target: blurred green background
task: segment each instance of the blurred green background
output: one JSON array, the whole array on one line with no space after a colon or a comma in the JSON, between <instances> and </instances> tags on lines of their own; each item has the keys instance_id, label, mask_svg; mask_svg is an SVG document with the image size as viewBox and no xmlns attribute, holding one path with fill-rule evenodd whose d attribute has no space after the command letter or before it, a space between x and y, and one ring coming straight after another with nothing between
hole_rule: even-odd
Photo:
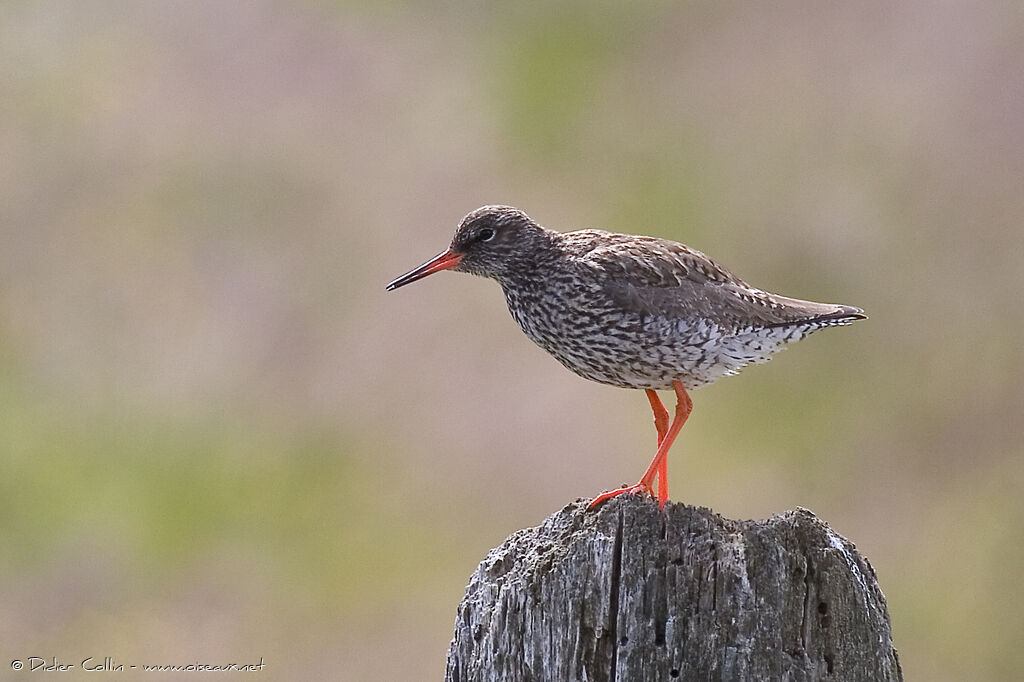
<instances>
[{"instance_id":1,"label":"blurred green background","mask_svg":"<svg viewBox=\"0 0 1024 682\"><path fill-rule=\"evenodd\" d=\"M636 478L653 454L654 433L644 395L581 381L529 343L511 320L495 283L449 272L389 295L383 284L442 249L462 214L485 203L514 203L554 230L595 227L675 238L705 251L757 286L792 296L862 305L871 320L816 335L770 362L695 393L696 410L671 455L672 497L747 519L806 505L858 544L879 572L908 680L1010 680L1024 667L1024 424L1024 14L1019 3L636 3L21 2L0 3L0 594L0 665L33 655L77 664L87 655L133 664L267 662L260 679L440 680L455 612L469 574L491 546L575 499Z\"/></svg>"}]
</instances>

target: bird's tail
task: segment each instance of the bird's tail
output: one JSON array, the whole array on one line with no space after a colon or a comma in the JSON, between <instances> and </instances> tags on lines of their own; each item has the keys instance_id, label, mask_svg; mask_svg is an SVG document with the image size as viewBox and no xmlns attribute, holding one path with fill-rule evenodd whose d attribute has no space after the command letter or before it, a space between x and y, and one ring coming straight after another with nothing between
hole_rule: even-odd
<instances>
[{"instance_id":1,"label":"bird's tail","mask_svg":"<svg viewBox=\"0 0 1024 682\"><path fill-rule=\"evenodd\" d=\"M790 307L797 313L792 319L775 323L769 326L777 327L800 326L808 325L816 327L847 325L862 319L867 319L867 316L861 308L839 304L819 303L781 297L775 297Z\"/></svg>"}]
</instances>

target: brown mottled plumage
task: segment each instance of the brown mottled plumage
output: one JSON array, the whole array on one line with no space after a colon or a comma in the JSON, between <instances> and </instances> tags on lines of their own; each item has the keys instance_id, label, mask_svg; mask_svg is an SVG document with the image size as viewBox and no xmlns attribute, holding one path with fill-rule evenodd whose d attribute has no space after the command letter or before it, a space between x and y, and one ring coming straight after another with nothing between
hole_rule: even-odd
<instances>
[{"instance_id":1,"label":"brown mottled plumage","mask_svg":"<svg viewBox=\"0 0 1024 682\"><path fill-rule=\"evenodd\" d=\"M844 305L819 303L784 297L752 287L704 254L674 241L591 229L559 234L540 226L518 209L506 206L486 206L469 213L460 224L447 251L387 285L389 291L445 268L497 279L503 290L510 311L527 336L580 376L609 385L647 390L658 423L660 451L640 484L617 491L648 490L655 474L659 475L659 501L667 497L663 458L678 428L667 429L667 414L653 391L674 388L680 400L676 415L679 428L689 412L687 389L698 388L751 363L766 361L773 353L819 329L847 324L866 317L861 309Z\"/></svg>"}]
</instances>

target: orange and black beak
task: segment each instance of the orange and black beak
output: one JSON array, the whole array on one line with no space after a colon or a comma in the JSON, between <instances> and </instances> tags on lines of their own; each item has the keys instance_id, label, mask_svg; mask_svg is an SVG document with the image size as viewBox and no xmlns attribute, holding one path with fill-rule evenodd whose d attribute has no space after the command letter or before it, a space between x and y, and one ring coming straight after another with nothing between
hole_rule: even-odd
<instances>
[{"instance_id":1,"label":"orange and black beak","mask_svg":"<svg viewBox=\"0 0 1024 682\"><path fill-rule=\"evenodd\" d=\"M436 272L453 268L458 265L464 254L456 253L449 249L439 254L425 263L409 272L395 279L387 285L386 290L391 291L405 285L416 281Z\"/></svg>"}]
</instances>

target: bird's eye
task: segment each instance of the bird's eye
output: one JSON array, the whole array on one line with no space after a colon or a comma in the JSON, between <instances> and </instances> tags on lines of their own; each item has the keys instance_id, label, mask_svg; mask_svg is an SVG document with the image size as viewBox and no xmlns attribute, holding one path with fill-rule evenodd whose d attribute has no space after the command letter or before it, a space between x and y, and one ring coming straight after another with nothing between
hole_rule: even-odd
<instances>
[{"instance_id":1,"label":"bird's eye","mask_svg":"<svg viewBox=\"0 0 1024 682\"><path fill-rule=\"evenodd\" d=\"M479 233L479 239L482 241L490 241L495 235L495 231L490 228L483 228Z\"/></svg>"}]
</instances>

